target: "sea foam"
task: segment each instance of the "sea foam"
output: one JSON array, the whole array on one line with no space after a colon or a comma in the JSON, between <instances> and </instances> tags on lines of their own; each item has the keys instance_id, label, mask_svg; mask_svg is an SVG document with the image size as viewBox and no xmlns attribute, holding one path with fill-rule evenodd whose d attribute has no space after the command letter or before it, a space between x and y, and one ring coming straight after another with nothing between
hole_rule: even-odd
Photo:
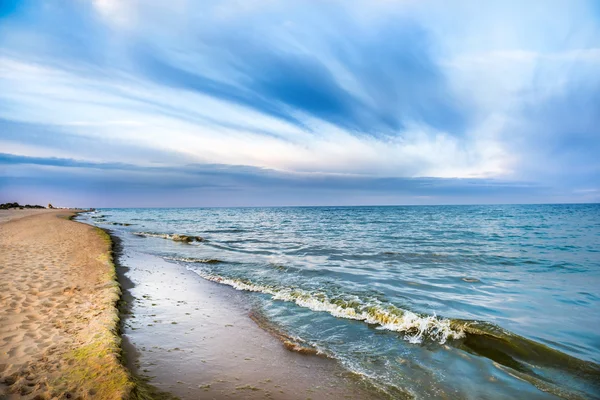
<instances>
[{"instance_id":1,"label":"sea foam","mask_svg":"<svg viewBox=\"0 0 600 400\"><path fill-rule=\"evenodd\" d=\"M451 320L440 318L434 315L427 315L423 316L391 305L386 305L378 302L365 304L357 298L351 301L340 299L331 299L324 293L315 293L299 289L276 287L252 283L250 280L233 279L195 269L189 268L204 279L233 287L237 290L263 293L271 296L275 300L290 302L317 312L326 312L335 317L362 321L368 324L377 325L379 328L404 334L404 339L414 344L422 343L425 338L431 339L443 344L450 339L462 339L465 335L463 330L451 328Z\"/></svg>"},{"instance_id":2,"label":"sea foam","mask_svg":"<svg viewBox=\"0 0 600 400\"><path fill-rule=\"evenodd\" d=\"M190 263L211 264L216 264L224 262L218 259L205 259L189 257L174 257L164 256L163 258L168 260L186 262Z\"/></svg>"},{"instance_id":3,"label":"sea foam","mask_svg":"<svg viewBox=\"0 0 600 400\"><path fill-rule=\"evenodd\" d=\"M202 242L206 240L201 237L197 236L178 234L169 234L150 232L134 232L133 235L141 237L152 237L165 239L172 240L176 242L182 242L186 243L197 242Z\"/></svg>"}]
</instances>

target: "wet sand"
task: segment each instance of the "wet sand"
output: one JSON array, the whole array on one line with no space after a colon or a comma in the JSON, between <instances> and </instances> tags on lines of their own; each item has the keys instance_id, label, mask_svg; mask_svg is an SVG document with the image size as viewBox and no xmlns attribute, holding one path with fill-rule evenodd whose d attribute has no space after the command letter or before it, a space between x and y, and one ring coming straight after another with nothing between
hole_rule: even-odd
<instances>
[{"instance_id":1,"label":"wet sand","mask_svg":"<svg viewBox=\"0 0 600 400\"><path fill-rule=\"evenodd\" d=\"M119 361L120 343L117 335L118 315L115 306L119 293L110 256L110 243L102 232L90 226L67 220L74 213L67 210L1 210L0 215L0 314L0 398L7 399L92 398L119 399L128 394L132 387L128 373Z\"/></svg>"},{"instance_id":2,"label":"wet sand","mask_svg":"<svg viewBox=\"0 0 600 400\"><path fill-rule=\"evenodd\" d=\"M118 265L132 315L124 317L124 338L137 349L137 356L129 357L132 367L141 374L149 376L151 384L185 399L345 399L361 399L378 398L359 377L350 374L338 365L336 361L319 356L302 354L286 349L281 341L257 325L248 315L252 312L247 294L204 280L181 266L156 257L125 249Z\"/></svg>"}]
</instances>

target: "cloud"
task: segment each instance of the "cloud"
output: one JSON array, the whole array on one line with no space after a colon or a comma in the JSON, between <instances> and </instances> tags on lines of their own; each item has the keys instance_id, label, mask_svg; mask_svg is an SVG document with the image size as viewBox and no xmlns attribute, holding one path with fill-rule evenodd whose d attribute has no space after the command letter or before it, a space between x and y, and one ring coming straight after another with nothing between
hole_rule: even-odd
<instances>
[{"instance_id":1,"label":"cloud","mask_svg":"<svg viewBox=\"0 0 600 400\"><path fill-rule=\"evenodd\" d=\"M523 107L521 118L514 124L515 134L511 139L514 148L527 149L530 155L521 162L520 175L527 177L534 177L539 180L552 181L559 179L570 184L600 183L600 115L600 78L580 80L545 88L549 93L541 98L533 93Z\"/></svg>"},{"instance_id":2,"label":"cloud","mask_svg":"<svg viewBox=\"0 0 600 400\"><path fill-rule=\"evenodd\" d=\"M92 206L160 206L169 197L171 206L207 206L344 204L349 205L362 204L366 201L372 204L395 204L399 202L412 204L469 203L508 201L514 197L534 199L541 194L561 198L549 188L530 183L497 180L418 178L375 178L367 176L324 174L290 173L244 166L193 164L165 167L144 167L123 163L96 163L72 159L16 156L8 154L0 154L0 170L4 171L0 181L0 187L4 188L0 200L7 200L8 193L21 199L29 201L35 191L45 188L57 198L76 203L80 201Z\"/></svg>"},{"instance_id":3,"label":"cloud","mask_svg":"<svg viewBox=\"0 0 600 400\"><path fill-rule=\"evenodd\" d=\"M71 126L64 126L15 121L0 118L0 143L5 150L12 148L16 150L22 149L30 155L45 156L69 156L75 153L81 158L92 161L106 160L123 161L130 163L136 163L144 165L177 163L186 162L193 162L193 158L181 153L146 146L115 138L104 138L100 136L90 136L74 134L67 128L76 127L86 129L91 129L97 126L84 123L73 122ZM100 128L119 129L132 123L131 121L104 121Z\"/></svg>"},{"instance_id":4,"label":"cloud","mask_svg":"<svg viewBox=\"0 0 600 400\"><path fill-rule=\"evenodd\" d=\"M595 3L491 2L480 8L461 1L443 10L434 2L346 2L333 0L313 5L302 1L205 1L202 5L184 0L154 2L97 0L89 2L69 1L65 3L5 2L0 6L0 146L14 161L5 161L6 179L15 184L19 169L30 172L31 186L60 170L104 180L109 183L121 176L123 184L167 189L172 182L180 190L198 190L193 182L204 182L212 188L246 191L273 199L269 188L284 188L290 194L306 189L315 199L326 195L374 201L411 199L410 194L455 200L460 196L487 196L488 200L518 196L525 201L551 187L557 200L590 199L597 187L599 165L594 156L599 151L598 86L600 24ZM55 165L41 160L79 160L77 164ZM430 194L426 182L436 182ZM29 162L15 162L20 157L29 157Z\"/></svg>"},{"instance_id":5,"label":"cloud","mask_svg":"<svg viewBox=\"0 0 600 400\"><path fill-rule=\"evenodd\" d=\"M70 132L74 136L84 136L104 143L111 141L120 145L136 143L140 147L161 149L166 152L179 153L198 162L244 164L292 171L354 173L369 173L379 175L412 176L468 177L489 175L502 168L497 157L482 157L474 153L473 144L463 145L461 139L444 132L418 125L408 125L401 136L378 137L344 129L313 117L305 116L304 120L311 128L306 129L294 123L213 97L187 90L179 90L148 82L142 85L130 80L83 77L64 71L0 59L0 66L5 65L5 86L14 88L0 97L7 96L5 102L13 105L17 112L4 115L5 119L17 117ZM39 108L39 82L44 82L45 98L53 100L44 102L44 110ZM106 152L98 155L109 159L117 154ZM81 150L73 148L73 156Z\"/></svg>"},{"instance_id":6,"label":"cloud","mask_svg":"<svg viewBox=\"0 0 600 400\"><path fill-rule=\"evenodd\" d=\"M173 86L183 90L195 91L253 108L259 112L285 119L306 129L300 118L307 116L325 121L350 131L364 134L400 136L407 124L419 124L461 135L467 125L467 115L445 81L444 74L437 62L426 31L412 20L387 21L367 31L346 17L334 16L332 11L326 10L332 17L325 32L319 30L318 21L305 20L281 26L278 19L260 28L261 32L253 35L239 35L239 32L253 29L247 21L227 21L232 29L221 29L217 32L188 32L197 38L197 43L190 47L186 62L177 63L170 48L157 48L151 45L141 47L135 51L138 68L156 83ZM300 22L307 31L314 30L320 37L305 38L309 43L322 41L317 50L300 47L286 39ZM202 61L206 57L226 72L221 76L211 69L212 78L202 73Z\"/></svg>"}]
</instances>

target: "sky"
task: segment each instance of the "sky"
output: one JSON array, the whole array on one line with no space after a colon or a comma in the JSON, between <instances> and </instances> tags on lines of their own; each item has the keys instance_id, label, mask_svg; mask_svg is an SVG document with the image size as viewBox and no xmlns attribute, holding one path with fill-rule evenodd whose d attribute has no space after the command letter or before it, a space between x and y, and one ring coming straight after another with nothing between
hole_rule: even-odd
<instances>
[{"instance_id":1,"label":"sky","mask_svg":"<svg viewBox=\"0 0 600 400\"><path fill-rule=\"evenodd\" d=\"M87 207L167 207L222 206L450 204L600 202L600 2L596 0L461 1L397 0L281 0L46 0L0 0L0 201Z\"/></svg>"}]
</instances>

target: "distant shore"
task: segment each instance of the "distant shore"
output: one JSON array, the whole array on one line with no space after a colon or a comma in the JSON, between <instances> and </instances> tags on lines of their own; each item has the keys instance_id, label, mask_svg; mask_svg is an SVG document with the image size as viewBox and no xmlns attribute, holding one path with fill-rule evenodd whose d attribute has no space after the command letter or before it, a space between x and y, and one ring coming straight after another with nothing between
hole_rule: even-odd
<instances>
[{"instance_id":1,"label":"distant shore","mask_svg":"<svg viewBox=\"0 0 600 400\"><path fill-rule=\"evenodd\" d=\"M3 278L0 282L0 397L10 399L91 398L114 399L131 398L135 383L121 363L121 345L118 333L119 316L116 306L120 293L111 256L111 240L102 230L69 220L76 212L72 210L15 209L0 211L0 272Z\"/></svg>"}]
</instances>

